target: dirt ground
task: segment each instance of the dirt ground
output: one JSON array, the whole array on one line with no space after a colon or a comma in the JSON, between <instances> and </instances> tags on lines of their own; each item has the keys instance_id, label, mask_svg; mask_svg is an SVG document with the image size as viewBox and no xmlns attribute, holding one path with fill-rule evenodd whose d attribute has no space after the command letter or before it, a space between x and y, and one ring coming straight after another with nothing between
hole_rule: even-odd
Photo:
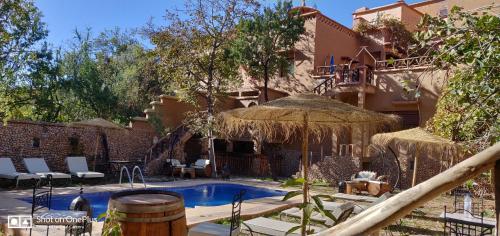
<instances>
[{"instance_id":1,"label":"dirt ground","mask_svg":"<svg viewBox=\"0 0 500 236\"><path fill-rule=\"evenodd\" d=\"M454 196L448 194L444 194L439 197L427 203L421 207L415 210L409 215L381 231L381 235L392 236L429 235L443 235L443 223L439 217L441 213L443 213L445 204L447 207L447 211L453 210ZM494 200L490 199L483 199L484 217L494 218ZM333 187L325 186L312 186L311 191L316 194L333 194L337 192ZM291 222L299 223L299 219L287 217L280 217L279 214L268 215L267 217L278 219ZM480 202L480 199L474 198L473 202ZM293 186L289 189L292 190Z\"/></svg>"}]
</instances>

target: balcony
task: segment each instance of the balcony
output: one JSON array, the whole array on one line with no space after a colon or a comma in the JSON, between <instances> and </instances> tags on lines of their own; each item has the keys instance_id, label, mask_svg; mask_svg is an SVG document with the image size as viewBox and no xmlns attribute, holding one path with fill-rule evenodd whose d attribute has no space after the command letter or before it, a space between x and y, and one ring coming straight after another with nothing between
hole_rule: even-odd
<instances>
[{"instance_id":1,"label":"balcony","mask_svg":"<svg viewBox=\"0 0 500 236\"><path fill-rule=\"evenodd\" d=\"M317 74L316 75L324 79L324 81L314 88L313 92L320 95L326 95L329 93L358 92L363 91L367 93L371 94L375 93L375 87L374 80L373 71L367 67L363 66L353 69L349 69L345 66L334 66L332 70L332 66L321 66L316 69Z\"/></svg>"},{"instance_id":2,"label":"balcony","mask_svg":"<svg viewBox=\"0 0 500 236\"><path fill-rule=\"evenodd\" d=\"M415 69L424 68L428 67L432 65L432 58L428 57L409 57L411 58L397 59L378 61L376 61L375 66L375 70L389 70L410 69Z\"/></svg>"}]
</instances>

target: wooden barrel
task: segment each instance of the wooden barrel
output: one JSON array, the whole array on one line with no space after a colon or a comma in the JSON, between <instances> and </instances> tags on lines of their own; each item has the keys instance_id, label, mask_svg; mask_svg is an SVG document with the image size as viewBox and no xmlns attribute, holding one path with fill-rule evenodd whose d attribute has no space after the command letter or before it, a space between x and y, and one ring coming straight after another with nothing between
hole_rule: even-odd
<instances>
[{"instance_id":1,"label":"wooden barrel","mask_svg":"<svg viewBox=\"0 0 500 236\"><path fill-rule=\"evenodd\" d=\"M173 192L154 190L134 190L115 193L111 197L108 204L108 209L116 209L117 212L122 213L118 220L121 223L122 235L127 236L147 236L151 235L166 236L179 236L187 235L187 229L184 202L181 195Z\"/></svg>"}]
</instances>

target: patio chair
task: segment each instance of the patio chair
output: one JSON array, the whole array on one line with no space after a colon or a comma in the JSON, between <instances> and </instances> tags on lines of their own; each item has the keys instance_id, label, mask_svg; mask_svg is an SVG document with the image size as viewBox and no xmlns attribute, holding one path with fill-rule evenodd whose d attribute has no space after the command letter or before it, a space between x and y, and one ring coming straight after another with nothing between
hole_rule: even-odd
<instances>
[{"instance_id":1,"label":"patio chair","mask_svg":"<svg viewBox=\"0 0 500 236\"><path fill-rule=\"evenodd\" d=\"M11 159L9 158L0 158L0 178L6 179L13 180L16 182L16 188L18 187L20 179L21 180L36 180L41 178L38 175L25 173L17 172L13 163Z\"/></svg>"},{"instance_id":2,"label":"patio chair","mask_svg":"<svg viewBox=\"0 0 500 236\"><path fill-rule=\"evenodd\" d=\"M481 214L484 210L484 201L483 197L477 198L473 197L473 196L472 192L467 189L459 187L453 190L454 201L453 206L454 206L454 210L457 211L464 209L464 199L467 194L471 197L471 214L473 215L480 216Z\"/></svg>"},{"instance_id":3,"label":"patio chair","mask_svg":"<svg viewBox=\"0 0 500 236\"><path fill-rule=\"evenodd\" d=\"M181 169L185 167L186 167L186 165L181 163L179 160L175 159L166 159L166 163L168 166L168 170L172 172L170 173L173 175L181 175Z\"/></svg>"},{"instance_id":4,"label":"patio chair","mask_svg":"<svg viewBox=\"0 0 500 236\"><path fill-rule=\"evenodd\" d=\"M328 218L317 212L312 214L310 220L317 222L322 223L331 227L336 225L344 221L353 213L355 206L351 201L346 203L341 203L334 207L330 207L324 209L329 211L336 217L336 221L331 220L333 219ZM302 210L298 208L294 207L281 212L280 217L283 215L296 218L302 218Z\"/></svg>"},{"instance_id":5,"label":"patio chair","mask_svg":"<svg viewBox=\"0 0 500 236\"><path fill-rule=\"evenodd\" d=\"M58 226L73 227L78 226L84 229L87 224L87 211L57 210L51 210L52 188L52 178L49 174L46 179L48 185L44 186L44 181L40 180L34 185L33 189L32 202L32 206L31 213L33 222L33 226L39 225L43 226L47 226L47 236L49 235L49 226L60 225ZM30 236L32 233L32 228L30 228Z\"/></svg>"},{"instance_id":6,"label":"patio chair","mask_svg":"<svg viewBox=\"0 0 500 236\"><path fill-rule=\"evenodd\" d=\"M105 174L98 172L89 171L87 163L86 158L82 156L75 156L73 157L68 157L66 158L66 162L68 166L69 172L73 175L79 178L87 179L88 178L103 178Z\"/></svg>"},{"instance_id":7,"label":"patio chair","mask_svg":"<svg viewBox=\"0 0 500 236\"><path fill-rule=\"evenodd\" d=\"M52 175L52 179L71 179L71 175L59 172L53 172L51 171L43 158L24 158L23 161L29 173L38 175L42 178L47 178L48 175Z\"/></svg>"},{"instance_id":8,"label":"patio chair","mask_svg":"<svg viewBox=\"0 0 500 236\"><path fill-rule=\"evenodd\" d=\"M240 223L241 207L245 191L241 191L233 197L232 207L231 222L229 226L207 222L199 224L190 229L188 235L191 236L227 236L238 235L240 231L241 221Z\"/></svg>"},{"instance_id":9,"label":"patio chair","mask_svg":"<svg viewBox=\"0 0 500 236\"><path fill-rule=\"evenodd\" d=\"M263 217L260 217L249 220L243 222L243 227L252 235L255 233L266 235L279 236L285 236L288 231L295 227L300 226L300 224L287 222ZM315 226L309 226L308 229L317 233L325 229ZM300 236L300 228L287 235L296 236Z\"/></svg>"},{"instance_id":10,"label":"patio chair","mask_svg":"<svg viewBox=\"0 0 500 236\"><path fill-rule=\"evenodd\" d=\"M204 159L199 159L191 166L196 169L195 170L197 176L203 176L210 177L211 175L212 170L211 167L210 160Z\"/></svg>"}]
</instances>

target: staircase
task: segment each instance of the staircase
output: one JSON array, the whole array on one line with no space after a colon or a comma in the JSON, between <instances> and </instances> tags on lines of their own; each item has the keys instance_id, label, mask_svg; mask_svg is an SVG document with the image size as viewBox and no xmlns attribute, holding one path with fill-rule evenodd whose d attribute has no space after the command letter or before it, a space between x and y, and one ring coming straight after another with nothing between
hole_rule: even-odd
<instances>
[{"instance_id":1,"label":"staircase","mask_svg":"<svg viewBox=\"0 0 500 236\"><path fill-rule=\"evenodd\" d=\"M162 122L164 126L169 125L177 125L177 127L154 143L146 152L144 158L144 165L146 166L151 162L160 158L177 159L182 160L184 157L184 144L192 137L193 133L190 132L189 128L182 124L182 115L178 115L183 113L185 109L177 111L178 107L174 110L177 112L172 112L175 106L178 106L179 102L177 98L172 96L163 95L159 96L159 101L153 101L150 103L151 107L144 110L146 117L137 117L132 120L132 123L136 126L151 130L154 129L151 124L152 119L159 119L154 122ZM171 119L163 119L168 116Z\"/></svg>"},{"instance_id":2,"label":"staircase","mask_svg":"<svg viewBox=\"0 0 500 236\"><path fill-rule=\"evenodd\" d=\"M159 158L165 157L168 159L183 159L184 144L191 138L193 134L189 130L186 126L182 125L176 128L176 129L160 139L154 144L149 148L144 160L145 165L150 162Z\"/></svg>"}]
</instances>

